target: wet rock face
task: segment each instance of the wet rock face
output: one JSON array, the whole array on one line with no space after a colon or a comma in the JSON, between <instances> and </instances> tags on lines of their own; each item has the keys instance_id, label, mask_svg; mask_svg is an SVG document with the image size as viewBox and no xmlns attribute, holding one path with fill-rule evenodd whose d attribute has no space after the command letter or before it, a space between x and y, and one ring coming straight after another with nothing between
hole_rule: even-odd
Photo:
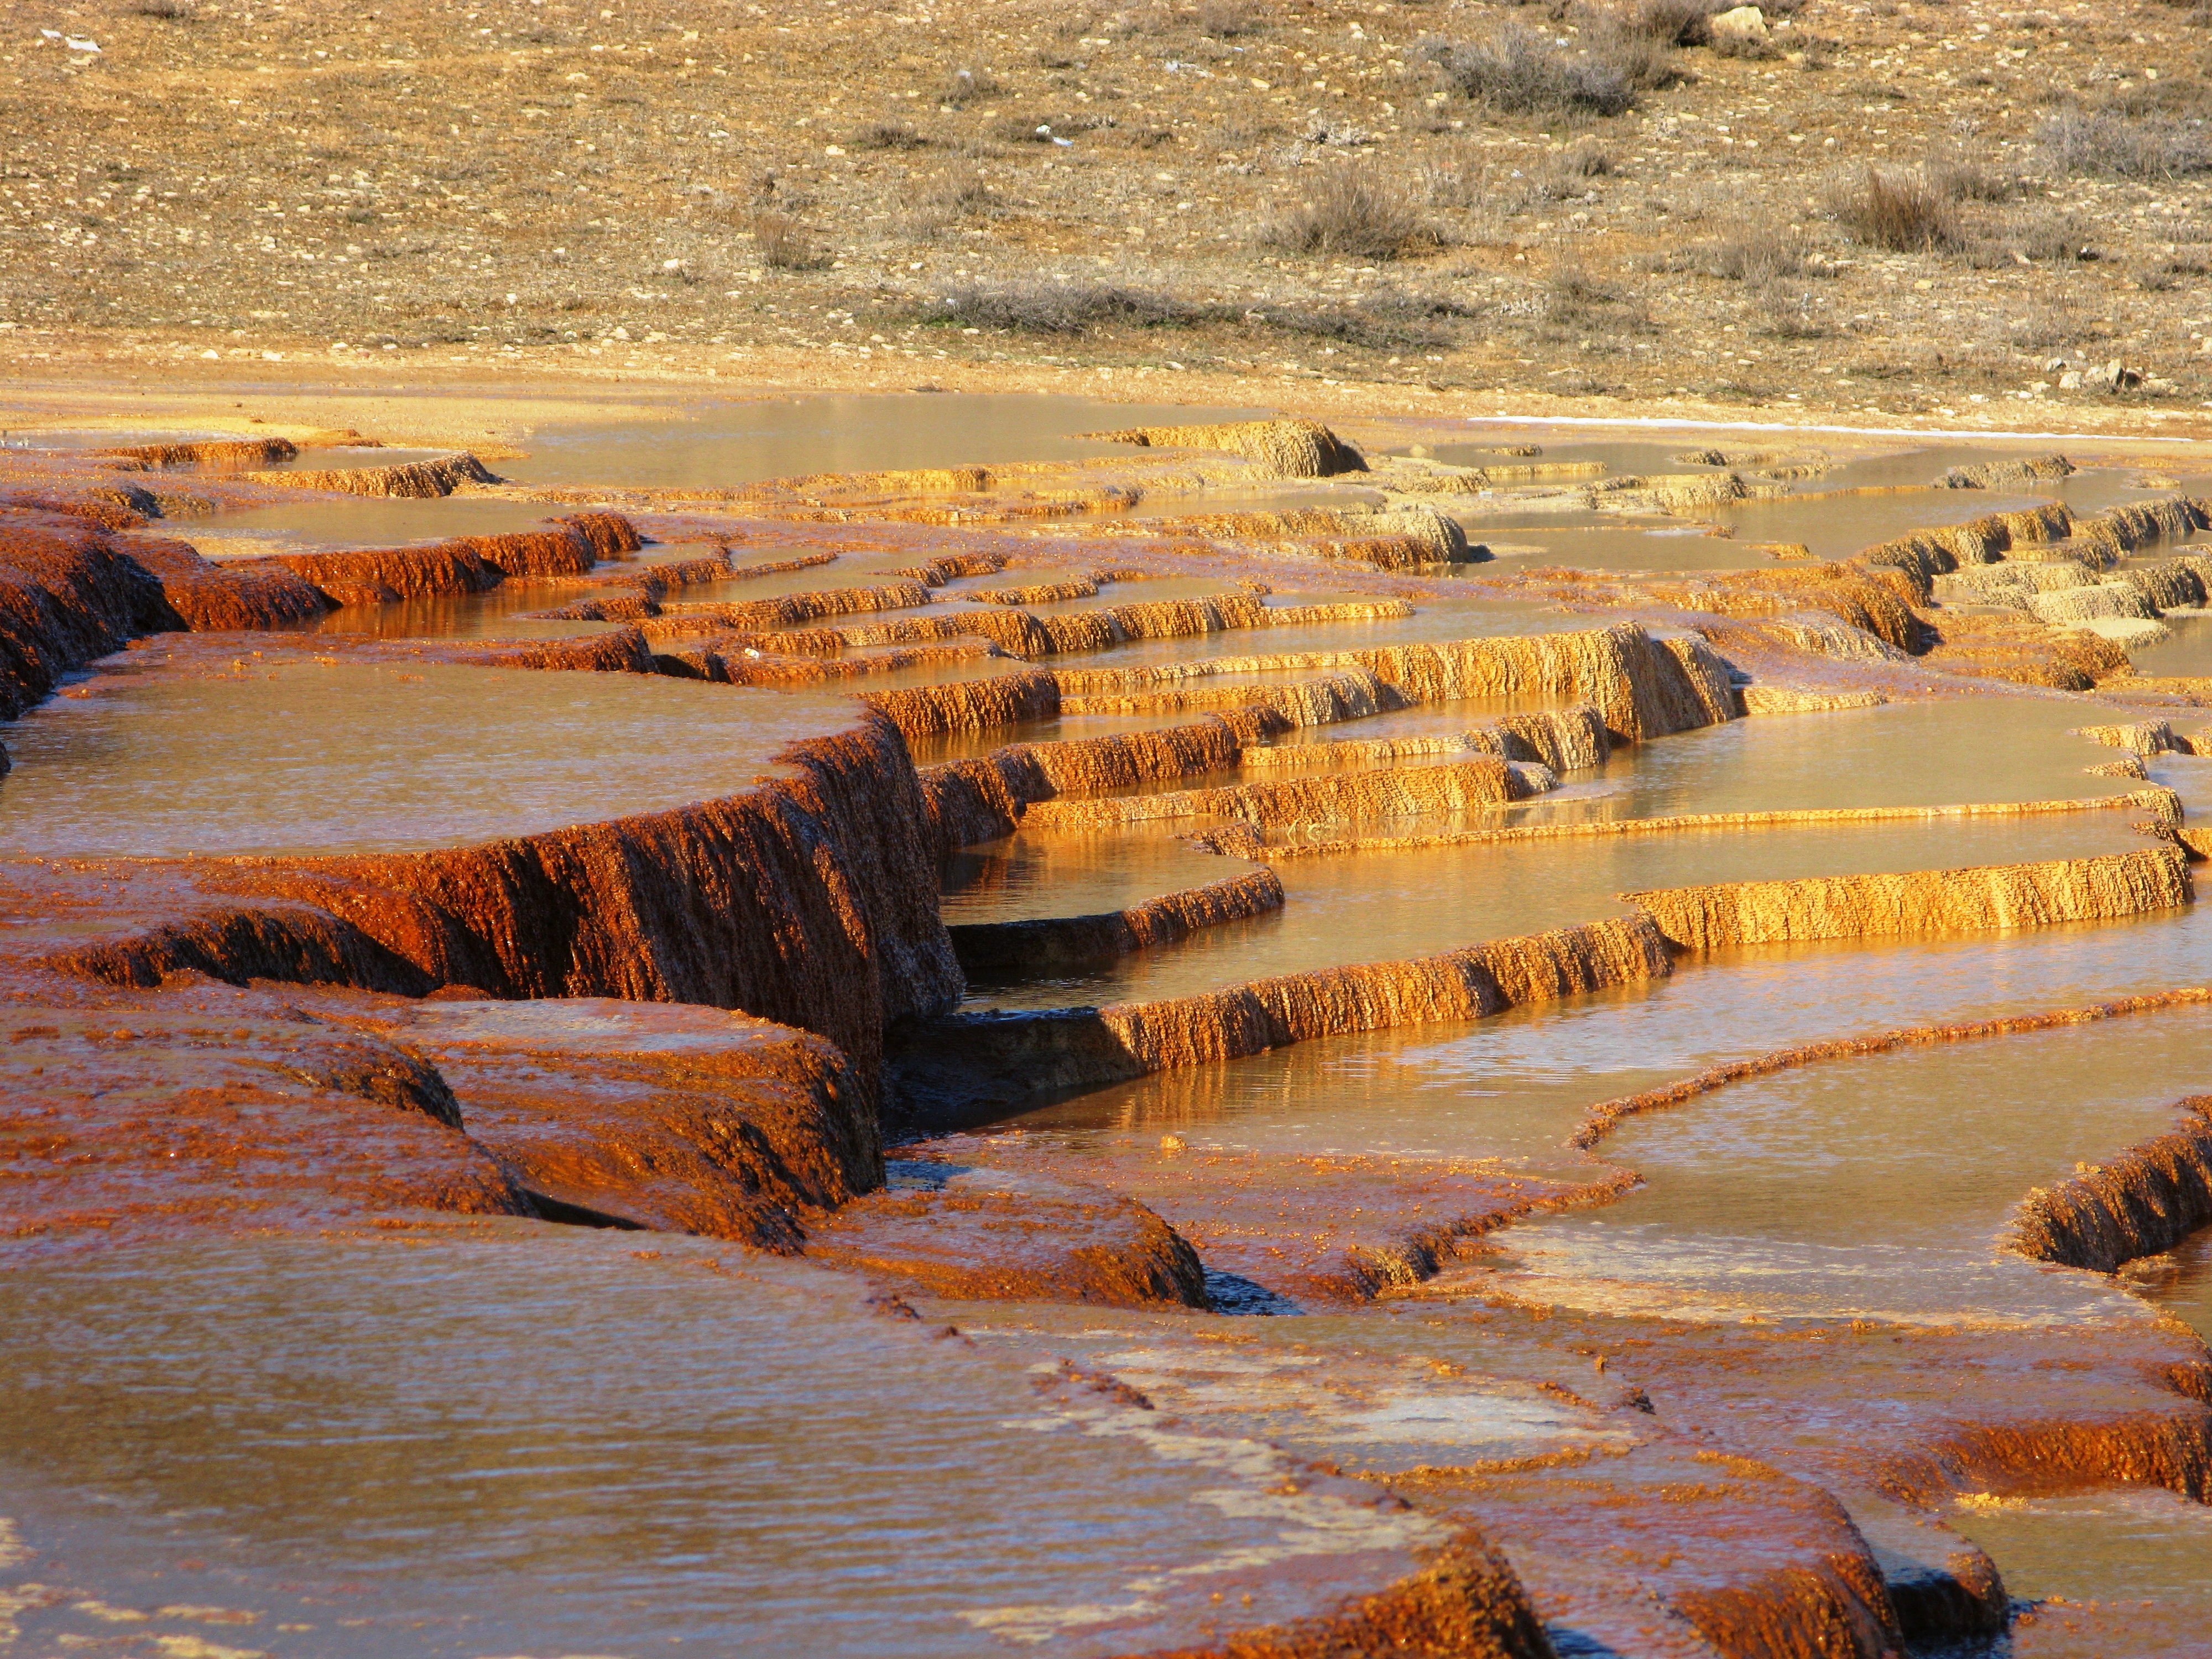
<instances>
[{"instance_id":1,"label":"wet rock face","mask_svg":"<svg viewBox=\"0 0 2212 1659\"><path fill-rule=\"evenodd\" d=\"M817 1221L810 1230L807 1251L829 1262L887 1279L927 1294L954 1300L1063 1301L1103 1305L1209 1307L1205 1273L1195 1250L1152 1211L1126 1196L1037 1181L1011 1190L951 1179L937 1187L921 1187L910 1178L897 1189L874 1194Z\"/></svg>"},{"instance_id":2,"label":"wet rock face","mask_svg":"<svg viewBox=\"0 0 2212 1659\"><path fill-rule=\"evenodd\" d=\"M294 1225L416 1208L479 1214L530 1214L528 1202L494 1156L462 1133L454 1096L430 1062L400 1044L329 1026L278 994L201 984L135 996L57 994L42 1006L19 998L0 1063L0 1144L9 1179L0 1182L0 1233L18 1237L114 1237L203 1224Z\"/></svg>"},{"instance_id":3,"label":"wet rock face","mask_svg":"<svg viewBox=\"0 0 2212 1659\"><path fill-rule=\"evenodd\" d=\"M63 673L120 647L136 635L176 625L157 580L96 527L70 517L0 510L0 718L14 719L49 692Z\"/></svg>"},{"instance_id":4,"label":"wet rock face","mask_svg":"<svg viewBox=\"0 0 2212 1659\"><path fill-rule=\"evenodd\" d=\"M1882 1655L1897 1650L1901 1636L1878 1565L1840 1504L1825 1492L1752 1461L1664 1443L1554 1468L1486 1474L1440 1470L1402 1481L1421 1503L1474 1522L1516 1563L1534 1602L1553 1632L1571 1632L1581 1650L1674 1655Z\"/></svg>"},{"instance_id":5,"label":"wet rock face","mask_svg":"<svg viewBox=\"0 0 2212 1659\"><path fill-rule=\"evenodd\" d=\"M99 928L52 942L43 954L57 967L108 983L149 985L181 969L238 981L258 976L304 978L416 995L446 984L474 987L501 997L609 996L741 1007L821 1032L854 1058L863 1090L872 1091L882 1027L892 1018L945 1009L959 994L960 974L934 906L934 852L924 838L925 813L902 739L884 720L864 713L851 731L798 743L782 753L789 771L736 797L473 848L416 854L234 861L178 860L134 871Z\"/></svg>"},{"instance_id":6,"label":"wet rock face","mask_svg":"<svg viewBox=\"0 0 2212 1659\"><path fill-rule=\"evenodd\" d=\"M157 989L115 993L33 973L10 976L18 1018L0 1055L0 1234L65 1240L216 1225L296 1226L409 1211L528 1216L708 1235L789 1254L800 1246L807 1218L880 1184L883 1158L867 1095L842 1054L812 1035L712 1009L587 1000L547 1003L408 999L305 987L231 988L186 972Z\"/></svg>"},{"instance_id":7,"label":"wet rock face","mask_svg":"<svg viewBox=\"0 0 2212 1659\"><path fill-rule=\"evenodd\" d=\"M767 1022L683 1005L622 1003L594 999L510 1003L447 997L421 1002L327 994L313 1003L324 1018L404 1041L436 1068L471 1139L490 1152L539 1211L653 1230L722 1237L786 1253L799 1248L807 1212L836 1206L882 1182L882 1154L872 1116L859 1108L866 1093L843 1056L825 1041Z\"/></svg>"}]
</instances>

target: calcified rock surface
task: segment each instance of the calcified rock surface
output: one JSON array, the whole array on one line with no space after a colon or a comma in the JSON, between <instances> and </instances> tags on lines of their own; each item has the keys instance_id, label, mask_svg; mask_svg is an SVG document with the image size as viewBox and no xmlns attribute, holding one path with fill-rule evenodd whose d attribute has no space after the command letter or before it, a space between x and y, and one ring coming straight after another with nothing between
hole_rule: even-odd
<instances>
[{"instance_id":1,"label":"calcified rock surface","mask_svg":"<svg viewBox=\"0 0 2212 1659\"><path fill-rule=\"evenodd\" d=\"M0 1264L28 1276L211 1240L344 1239L374 1230L543 1242L620 1234L755 1293L762 1263L794 1283L855 1282L915 1340L1007 1357L1042 1415L1002 1414L970 1462L1026 1457L1030 1428L1202 1470L1223 1515L1269 1517L1273 1543L1106 1582L1008 1566L962 1618L878 1596L920 1651L1866 1656L2000 1637L2045 1592L1971 1537L1960 1494L2034 1501L2124 1485L2200 1503L2212 1491L2212 1364L2200 1341L2139 1300L2212 1216L2203 1099L2153 1089L2110 1138L2022 1179L1969 1249L1889 1300L1761 1303L1834 1247L1732 1194L1722 1236L1650 1221L1664 1185L1625 1143L1696 1134L1700 1107L1911 1054L2182 1018L2211 994L2190 866L2210 676L2134 673L2121 623L2180 640L2212 575L2196 483L2154 495L2112 455L1919 451L1784 436L1758 448L1261 419L1081 423L1108 453L970 463L857 456L680 483L502 481L454 438L429 459L319 465L327 429L0 451ZM160 726L173 708L247 709L223 739L266 758L270 795L422 802L388 846L237 832L270 805L245 785L171 758ZM404 690L466 669L537 696L535 721L500 725L487 694L465 711L485 742L515 746L495 781L534 805L485 828L483 785ZM47 777L141 775L150 805L118 816L199 825L189 848L54 836ZM880 1468L929 1423L816 1401L822 1468ZM1875 1152L1846 1114L1822 1125L1824 1168L1867 1206L1867 1231L1910 1231L1860 1170ZM630 1456L684 1458L724 1378L663 1407ZM1577 538L1638 537L1649 566L1529 554L1555 520ZM337 691L374 669L389 729L344 726ZM0 1588L40 1641L83 1607ZM1141 1512L1149 1549L1181 1563L1191 1510ZM1830 556L1826 520L1898 514ZM1066 1495L1119 1494L1126 1465L1097 1468Z\"/></svg>"}]
</instances>

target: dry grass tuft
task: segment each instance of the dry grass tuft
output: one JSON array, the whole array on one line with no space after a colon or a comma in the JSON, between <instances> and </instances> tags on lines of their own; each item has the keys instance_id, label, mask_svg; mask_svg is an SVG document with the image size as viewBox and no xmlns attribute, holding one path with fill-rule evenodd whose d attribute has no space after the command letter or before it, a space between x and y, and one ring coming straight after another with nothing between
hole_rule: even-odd
<instances>
[{"instance_id":1,"label":"dry grass tuft","mask_svg":"<svg viewBox=\"0 0 2212 1659\"><path fill-rule=\"evenodd\" d=\"M1156 327L1184 325L1204 319L1202 310L1173 296L1105 283L1038 282L990 287L973 286L955 289L923 310L922 321L1066 337L1107 326Z\"/></svg>"},{"instance_id":2,"label":"dry grass tuft","mask_svg":"<svg viewBox=\"0 0 2212 1659\"><path fill-rule=\"evenodd\" d=\"M1225 40L1260 33L1266 27L1266 14L1249 0L1201 0L1192 20L1199 33L1209 38Z\"/></svg>"},{"instance_id":3,"label":"dry grass tuft","mask_svg":"<svg viewBox=\"0 0 2212 1659\"><path fill-rule=\"evenodd\" d=\"M924 191L923 205L947 215L976 210L989 206L997 199L979 173L971 167L957 167L937 176Z\"/></svg>"},{"instance_id":4,"label":"dry grass tuft","mask_svg":"<svg viewBox=\"0 0 2212 1659\"><path fill-rule=\"evenodd\" d=\"M1409 294L1386 289L1364 296L1349 306L1304 309L1293 307L1246 313L1246 319L1287 334L1328 340L1367 350L1433 351L1456 346L1459 335L1449 324L1478 315L1474 309L1446 295Z\"/></svg>"},{"instance_id":5,"label":"dry grass tuft","mask_svg":"<svg viewBox=\"0 0 2212 1659\"><path fill-rule=\"evenodd\" d=\"M1511 20L1499 25L1486 40L1431 45L1427 52L1453 89L1499 113L1577 112L1601 116L1620 115L1635 106L1636 92L1628 68L1607 57L1574 54L1557 46L1553 40Z\"/></svg>"},{"instance_id":6,"label":"dry grass tuft","mask_svg":"<svg viewBox=\"0 0 2212 1659\"><path fill-rule=\"evenodd\" d=\"M746 223L763 264L773 270L805 271L824 269L831 263L830 256L811 238L796 219L788 214L769 211L753 214Z\"/></svg>"},{"instance_id":7,"label":"dry grass tuft","mask_svg":"<svg viewBox=\"0 0 2212 1659\"><path fill-rule=\"evenodd\" d=\"M1972 160L1951 158L1931 162L1925 170L1929 186L1951 201L2001 202L2011 199L2018 191L2018 179L1991 170Z\"/></svg>"},{"instance_id":8,"label":"dry grass tuft","mask_svg":"<svg viewBox=\"0 0 2212 1659\"><path fill-rule=\"evenodd\" d=\"M2203 125L2168 114L2134 116L2120 112L2069 110L2047 118L2038 132L2039 143L2055 166L2069 173L2093 174L2143 179L2166 179L2212 170L2212 136Z\"/></svg>"},{"instance_id":9,"label":"dry grass tuft","mask_svg":"<svg viewBox=\"0 0 2212 1659\"><path fill-rule=\"evenodd\" d=\"M1802 274L1806 267L1806 252L1802 240L1790 232L1770 224L1760 224L1710 245L1705 251L1700 267L1711 276L1755 285Z\"/></svg>"},{"instance_id":10,"label":"dry grass tuft","mask_svg":"<svg viewBox=\"0 0 2212 1659\"><path fill-rule=\"evenodd\" d=\"M2094 234L2089 222L2073 211L2046 208L2027 216L2013 226L2006 245L2027 259L2039 261L2063 261L2077 259L2091 245Z\"/></svg>"},{"instance_id":11,"label":"dry grass tuft","mask_svg":"<svg viewBox=\"0 0 2212 1659\"><path fill-rule=\"evenodd\" d=\"M939 104L957 109L963 107L969 102L996 94L1001 90L1000 86L988 72L963 66L951 70L939 93Z\"/></svg>"},{"instance_id":12,"label":"dry grass tuft","mask_svg":"<svg viewBox=\"0 0 2212 1659\"><path fill-rule=\"evenodd\" d=\"M1370 259L1395 259L1419 243L1435 244L1437 239L1399 185L1369 167L1342 167L1328 171L1304 199L1277 213L1261 224L1257 239L1262 245L1302 253L1344 255Z\"/></svg>"},{"instance_id":13,"label":"dry grass tuft","mask_svg":"<svg viewBox=\"0 0 2212 1659\"><path fill-rule=\"evenodd\" d=\"M1895 252L1923 252L1956 250L1965 245L1953 201L1919 173L1887 173L1869 165L1857 184L1838 181L1828 192L1828 206L1845 231L1859 242Z\"/></svg>"},{"instance_id":14,"label":"dry grass tuft","mask_svg":"<svg viewBox=\"0 0 2212 1659\"><path fill-rule=\"evenodd\" d=\"M908 123L879 119L862 128L849 141L854 149L875 151L908 151L927 148L932 142Z\"/></svg>"},{"instance_id":15,"label":"dry grass tuft","mask_svg":"<svg viewBox=\"0 0 2212 1659\"><path fill-rule=\"evenodd\" d=\"M1706 45L1710 40L1710 19L1717 8L1711 0L1642 0L1622 15L1620 21L1625 28L1667 46L1687 47Z\"/></svg>"}]
</instances>

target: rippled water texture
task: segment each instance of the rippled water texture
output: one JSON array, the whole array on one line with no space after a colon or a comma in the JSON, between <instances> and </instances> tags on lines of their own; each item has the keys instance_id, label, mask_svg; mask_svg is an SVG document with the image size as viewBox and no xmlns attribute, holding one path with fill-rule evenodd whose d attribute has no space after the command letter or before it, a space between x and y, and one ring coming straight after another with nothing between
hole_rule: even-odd
<instances>
[{"instance_id":1,"label":"rippled water texture","mask_svg":"<svg viewBox=\"0 0 2212 1659\"><path fill-rule=\"evenodd\" d=\"M40 1575L128 1610L182 1603L257 1615L222 1641L288 1656L670 1651L968 1656L1006 1646L1000 1632L1054 1635L1053 1652L1090 1654L1154 1644L1216 1586L1252 1590L1261 1616L1292 1616L1327 1604L1361 1548L1400 1549L1425 1534L1379 1518L1328 1536L1332 1514L1267 1497L1283 1465L1261 1448L1159 1432L1039 1395L1024 1356L870 1310L853 1280L702 1244L510 1224L380 1238L270 1239L143 1248L0 1273L0 1459L13 1472L0 1507L39 1557ZM35 1652L110 1625L66 1607L23 1615ZM1244 1553L1277 1566L1264 1580L1235 1565Z\"/></svg>"}]
</instances>

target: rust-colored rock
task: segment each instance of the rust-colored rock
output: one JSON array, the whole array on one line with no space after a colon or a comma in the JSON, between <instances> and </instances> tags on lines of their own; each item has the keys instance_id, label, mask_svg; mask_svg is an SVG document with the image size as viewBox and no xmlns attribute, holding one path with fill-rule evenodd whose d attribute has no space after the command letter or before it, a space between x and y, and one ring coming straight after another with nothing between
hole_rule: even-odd
<instances>
[{"instance_id":1,"label":"rust-colored rock","mask_svg":"<svg viewBox=\"0 0 2212 1659\"><path fill-rule=\"evenodd\" d=\"M899 1189L873 1194L822 1219L810 1230L807 1253L845 1267L888 1278L933 1296L958 1299L1065 1301L1111 1306L1208 1306L1203 1268L1191 1247L1152 1211L1126 1197L1073 1188L972 1188L957 1182L941 1190Z\"/></svg>"},{"instance_id":2,"label":"rust-colored rock","mask_svg":"<svg viewBox=\"0 0 2212 1659\"><path fill-rule=\"evenodd\" d=\"M1285 900L1280 880L1272 870L1261 870L1181 891L1163 895L1122 910L1088 915L952 927L947 929L962 967L972 975L1036 974L1091 963L1178 941L1197 929L1251 918L1280 908Z\"/></svg>"},{"instance_id":3,"label":"rust-colored rock","mask_svg":"<svg viewBox=\"0 0 2212 1659\"><path fill-rule=\"evenodd\" d=\"M946 851L1011 834L1030 806L1065 793L1083 793L1226 770L1237 765L1253 724L1211 718L1191 725L1086 739L1007 745L983 757L921 769L919 775L939 846Z\"/></svg>"},{"instance_id":4,"label":"rust-colored rock","mask_svg":"<svg viewBox=\"0 0 2212 1659\"><path fill-rule=\"evenodd\" d=\"M1303 419L1279 419L1211 424L1139 428L1085 434L1103 441L1149 447L1176 447L1219 451L1254 461L1265 476L1285 478L1318 477L1369 470L1360 453L1321 422Z\"/></svg>"},{"instance_id":5,"label":"rust-colored rock","mask_svg":"<svg viewBox=\"0 0 2212 1659\"><path fill-rule=\"evenodd\" d=\"M1668 976L1673 964L1665 942L1648 915L1600 921L1406 961L1346 965L1253 981L1192 997L1042 1013L959 1015L907 1022L892 1035L888 1062L896 1110L905 1121L948 1129L986 1120L1037 1095L1232 1059L1321 1036L1479 1018L1509 1007Z\"/></svg>"},{"instance_id":6,"label":"rust-colored rock","mask_svg":"<svg viewBox=\"0 0 2212 1659\"><path fill-rule=\"evenodd\" d=\"M2109 1273L2134 1258L2169 1251L2212 1220L2212 1096L2192 1096L2176 1103L2181 1121L2174 1131L2143 1142L2051 1188L2033 1189L2017 1207L2005 1240L2009 1248L2037 1259Z\"/></svg>"},{"instance_id":7,"label":"rust-colored rock","mask_svg":"<svg viewBox=\"0 0 2212 1659\"><path fill-rule=\"evenodd\" d=\"M424 546L271 556L269 561L307 580L340 605L380 604L434 596L485 592L511 577L539 578L588 574L600 556L592 534L573 522L556 530L456 538Z\"/></svg>"},{"instance_id":8,"label":"rust-colored rock","mask_svg":"<svg viewBox=\"0 0 2212 1659\"><path fill-rule=\"evenodd\" d=\"M1660 1443L1565 1467L1498 1471L1430 1469L1395 1483L1423 1505L1477 1525L1516 1565L1531 1602L1553 1627L1571 1629L1612 1651L1732 1659L1887 1659L1902 1638L1875 1560L1840 1504L1822 1491L1751 1459Z\"/></svg>"},{"instance_id":9,"label":"rust-colored rock","mask_svg":"<svg viewBox=\"0 0 2212 1659\"><path fill-rule=\"evenodd\" d=\"M284 1225L421 1208L477 1214L529 1214L529 1206L495 1159L462 1133L455 1100L434 1067L401 1044L323 1024L274 994L186 983L166 992L116 995L63 986L42 998L15 980L8 1042L0 1048L0 1237L109 1237L207 1223Z\"/></svg>"},{"instance_id":10,"label":"rust-colored rock","mask_svg":"<svg viewBox=\"0 0 2212 1659\"><path fill-rule=\"evenodd\" d=\"M2180 850L2167 846L2137 852L2014 866L1733 884L1620 895L1653 915L1670 943L1690 951L1784 941L1926 934L2115 919L2189 903L2191 882Z\"/></svg>"},{"instance_id":11,"label":"rust-colored rock","mask_svg":"<svg viewBox=\"0 0 2212 1659\"><path fill-rule=\"evenodd\" d=\"M721 1237L786 1253L799 1249L807 1216L881 1185L883 1157L873 1110L845 1058L823 1038L742 1015L680 1005L583 999L555 1002L421 1001L325 994L297 999L324 1019L382 1033L436 1066L459 1107L459 1127L495 1157L541 1214Z\"/></svg>"},{"instance_id":12,"label":"rust-colored rock","mask_svg":"<svg viewBox=\"0 0 2212 1659\"><path fill-rule=\"evenodd\" d=\"M48 693L63 673L118 648L136 635L179 625L156 578L101 531L77 519L0 512L0 718L14 719Z\"/></svg>"},{"instance_id":13,"label":"rust-colored rock","mask_svg":"<svg viewBox=\"0 0 2212 1659\"><path fill-rule=\"evenodd\" d=\"M357 469L303 469L245 473L245 478L259 484L377 497L430 499L448 496L463 483L495 483L501 482L474 454L465 453L414 462Z\"/></svg>"},{"instance_id":14,"label":"rust-colored rock","mask_svg":"<svg viewBox=\"0 0 2212 1659\"><path fill-rule=\"evenodd\" d=\"M1210 1646L1153 1652L1145 1659L1553 1659L1554 1650L1511 1564L1480 1533L1470 1528L1440 1552L1427 1570L1375 1595L1358 1599L1333 1614L1281 1626L1238 1632Z\"/></svg>"},{"instance_id":15,"label":"rust-colored rock","mask_svg":"<svg viewBox=\"0 0 2212 1659\"><path fill-rule=\"evenodd\" d=\"M1024 821L1036 827L1062 830L1094 830L1199 817L1225 817L1264 828L1369 820L1431 813L1455 812L1522 799L1550 786L1543 769L1482 755L1470 760L1407 768L1385 768L1194 790L1046 801L1029 807Z\"/></svg>"},{"instance_id":16,"label":"rust-colored rock","mask_svg":"<svg viewBox=\"0 0 2212 1659\"><path fill-rule=\"evenodd\" d=\"M885 1021L951 1006L962 981L936 911L935 858L924 838L924 811L901 739L886 721L865 714L850 731L793 744L779 757L795 775L765 780L744 796L440 853L337 858L174 862L189 891L144 923L52 951L55 968L106 983L149 985L179 968L235 980L270 972L272 959L320 979L416 993L446 984L474 987L500 997L608 996L733 1007L823 1034L852 1057L864 1087L872 1088Z\"/></svg>"}]
</instances>

